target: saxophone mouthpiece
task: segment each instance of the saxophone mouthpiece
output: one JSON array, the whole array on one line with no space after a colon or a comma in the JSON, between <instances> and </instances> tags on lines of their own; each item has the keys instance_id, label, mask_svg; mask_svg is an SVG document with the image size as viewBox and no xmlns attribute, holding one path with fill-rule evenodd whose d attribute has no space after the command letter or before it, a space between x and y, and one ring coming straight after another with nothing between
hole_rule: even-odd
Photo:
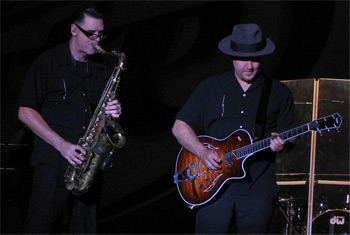
<instances>
[{"instance_id":1,"label":"saxophone mouthpiece","mask_svg":"<svg viewBox=\"0 0 350 235\"><path fill-rule=\"evenodd\" d=\"M95 49L97 53L106 54L106 51L98 44L96 44L94 48Z\"/></svg>"}]
</instances>

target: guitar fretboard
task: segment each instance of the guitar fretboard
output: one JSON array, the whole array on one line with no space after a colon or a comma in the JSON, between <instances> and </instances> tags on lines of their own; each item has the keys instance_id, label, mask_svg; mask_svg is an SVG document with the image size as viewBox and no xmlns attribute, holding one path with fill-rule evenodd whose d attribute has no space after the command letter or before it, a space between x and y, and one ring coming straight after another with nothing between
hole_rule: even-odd
<instances>
[{"instance_id":1,"label":"guitar fretboard","mask_svg":"<svg viewBox=\"0 0 350 235\"><path fill-rule=\"evenodd\" d=\"M237 149L232 151L237 160L246 157L255 153L263 150L269 148L271 139L277 137L271 137L264 139L251 144ZM279 134L278 136L284 140L288 140L295 137L302 135L310 131L309 126L309 124L304 124L306 125L303 125Z\"/></svg>"}]
</instances>

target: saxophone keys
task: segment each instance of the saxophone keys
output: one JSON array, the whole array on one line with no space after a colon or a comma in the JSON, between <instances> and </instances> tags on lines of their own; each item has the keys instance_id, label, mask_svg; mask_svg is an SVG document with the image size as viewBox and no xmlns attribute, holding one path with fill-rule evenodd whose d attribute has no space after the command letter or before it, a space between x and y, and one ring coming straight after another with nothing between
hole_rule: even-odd
<instances>
[{"instance_id":1,"label":"saxophone keys","mask_svg":"<svg viewBox=\"0 0 350 235\"><path fill-rule=\"evenodd\" d=\"M86 140L87 142L91 144L93 141L93 137L92 136L88 136Z\"/></svg>"}]
</instances>

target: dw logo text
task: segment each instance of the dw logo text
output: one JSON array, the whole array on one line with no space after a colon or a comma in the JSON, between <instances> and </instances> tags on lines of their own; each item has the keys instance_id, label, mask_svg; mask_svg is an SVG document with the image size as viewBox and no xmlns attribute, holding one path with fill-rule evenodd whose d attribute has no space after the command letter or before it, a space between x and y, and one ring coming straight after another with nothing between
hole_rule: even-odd
<instances>
[{"instance_id":1,"label":"dw logo text","mask_svg":"<svg viewBox=\"0 0 350 235\"><path fill-rule=\"evenodd\" d=\"M342 225L345 223L345 217L343 216L334 216L334 217L330 219L330 224L335 225L333 224Z\"/></svg>"}]
</instances>

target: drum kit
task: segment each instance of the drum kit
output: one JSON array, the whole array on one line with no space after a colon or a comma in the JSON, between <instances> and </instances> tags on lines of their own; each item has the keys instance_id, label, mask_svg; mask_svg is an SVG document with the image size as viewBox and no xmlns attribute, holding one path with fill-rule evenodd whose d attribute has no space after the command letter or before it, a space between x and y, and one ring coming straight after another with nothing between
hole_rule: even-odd
<instances>
[{"instance_id":1,"label":"drum kit","mask_svg":"<svg viewBox=\"0 0 350 235\"><path fill-rule=\"evenodd\" d=\"M326 201L323 201L314 205L314 209L312 224L312 234L350 234L349 218L350 212L350 203L349 194L348 194L344 203L343 204L343 208L339 209L329 209ZM305 201L305 197L296 198L292 197L284 198L280 197L277 202L278 208L282 214L286 222L286 223L283 229L283 234L307 234L306 221L307 211L303 210L300 201ZM322 199L327 200L323 196Z\"/></svg>"}]
</instances>

